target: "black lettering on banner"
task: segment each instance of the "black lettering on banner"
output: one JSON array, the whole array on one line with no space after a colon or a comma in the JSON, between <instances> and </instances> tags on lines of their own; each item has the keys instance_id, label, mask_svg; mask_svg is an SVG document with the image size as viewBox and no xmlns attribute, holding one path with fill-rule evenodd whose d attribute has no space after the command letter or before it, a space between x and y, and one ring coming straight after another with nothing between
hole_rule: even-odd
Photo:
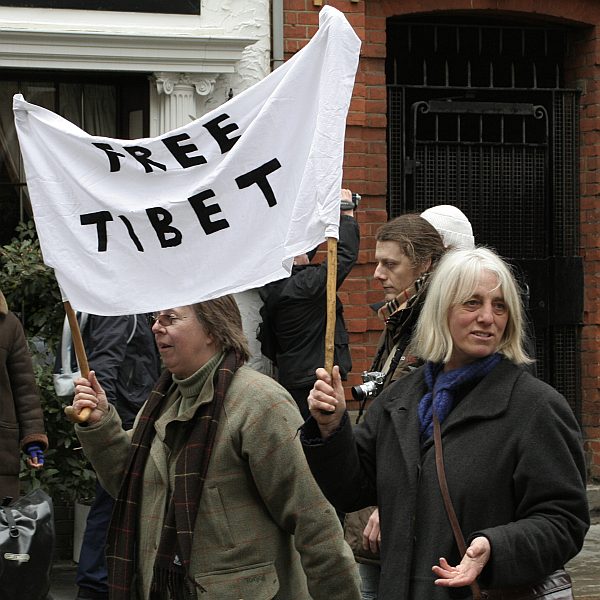
<instances>
[{"instance_id":1,"label":"black lettering on banner","mask_svg":"<svg viewBox=\"0 0 600 600\"><path fill-rule=\"evenodd\" d=\"M280 163L276 158L274 158L261 166L235 179L239 189L243 189L255 184L257 184L263 193L267 201L269 207L274 207L277 203L274 193L267 179L267 176L282 167Z\"/></svg>"},{"instance_id":2,"label":"black lettering on banner","mask_svg":"<svg viewBox=\"0 0 600 600\"><path fill-rule=\"evenodd\" d=\"M209 132L218 144L222 154L223 154L230 150L240 138L241 135L229 138L227 134L239 129L236 123L231 123L223 127L219 125L223 120L231 118L227 114L223 114L202 125L209 131Z\"/></svg>"},{"instance_id":3,"label":"black lettering on banner","mask_svg":"<svg viewBox=\"0 0 600 600\"><path fill-rule=\"evenodd\" d=\"M138 237L135 232L131 223L128 218L122 215L118 215L119 217L125 225L127 229L129 235L131 239L135 245L138 251L143 252L144 249Z\"/></svg>"},{"instance_id":4,"label":"black lettering on banner","mask_svg":"<svg viewBox=\"0 0 600 600\"><path fill-rule=\"evenodd\" d=\"M209 189L198 193L188 199L197 216L200 223L205 233L208 235L229 227L230 226L227 220L221 219L214 221L210 220L211 215L222 212L220 206L216 204L205 206L204 201L215 196L213 190Z\"/></svg>"},{"instance_id":5,"label":"black lettering on banner","mask_svg":"<svg viewBox=\"0 0 600 600\"><path fill-rule=\"evenodd\" d=\"M149 149L139 146L132 146L130 147L125 147L124 149L143 166L147 174L148 173L153 172L152 165L164 171L168 169L164 164L148 159L151 155L151 151Z\"/></svg>"},{"instance_id":6,"label":"black lettering on banner","mask_svg":"<svg viewBox=\"0 0 600 600\"><path fill-rule=\"evenodd\" d=\"M97 212L84 214L80 216L80 221L81 225L91 225L96 224L98 243L98 252L105 252L107 249L107 227L106 225L108 221L113 221L112 215L107 211L99 211Z\"/></svg>"},{"instance_id":7,"label":"black lettering on banner","mask_svg":"<svg viewBox=\"0 0 600 600\"><path fill-rule=\"evenodd\" d=\"M151 208L145 209L151 224L155 231L162 248L177 246L181 244L182 239L182 235L181 231L174 227L170 226L173 219L171 213L165 209L160 207L153 207ZM172 235L172 237L167 238L168 233Z\"/></svg>"},{"instance_id":8,"label":"black lettering on banner","mask_svg":"<svg viewBox=\"0 0 600 600\"><path fill-rule=\"evenodd\" d=\"M118 172L120 169L120 161L118 157L125 157L125 155L114 150L109 144L101 143L93 143L91 144L102 150L107 154L109 160L110 170L112 172Z\"/></svg>"},{"instance_id":9,"label":"black lettering on banner","mask_svg":"<svg viewBox=\"0 0 600 600\"><path fill-rule=\"evenodd\" d=\"M187 134L183 133L178 135L173 136L162 139L162 141L171 153L183 168L186 168L207 163L206 159L203 155L193 156L191 157L187 155L198 150L197 146L193 144L180 145L180 141L189 140L190 136Z\"/></svg>"}]
</instances>

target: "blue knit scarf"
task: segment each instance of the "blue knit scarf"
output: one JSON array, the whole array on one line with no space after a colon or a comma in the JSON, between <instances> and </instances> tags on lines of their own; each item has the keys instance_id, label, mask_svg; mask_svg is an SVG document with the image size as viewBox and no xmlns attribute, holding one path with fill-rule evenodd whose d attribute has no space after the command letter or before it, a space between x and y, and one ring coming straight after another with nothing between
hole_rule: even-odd
<instances>
[{"instance_id":1,"label":"blue knit scarf","mask_svg":"<svg viewBox=\"0 0 600 600\"><path fill-rule=\"evenodd\" d=\"M428 361L425 366L425 380L428 390L419 402L418 411L420 426L421 440L425 441L433 434L433 413L434 410L441 424L453 408L456 389L463 384L470 381L481 379L487 375L500 361L502 357L498 352L487 357L475 361L459 368L444 372L442 363L435 363Z\"/></svg>"}]
</instances>

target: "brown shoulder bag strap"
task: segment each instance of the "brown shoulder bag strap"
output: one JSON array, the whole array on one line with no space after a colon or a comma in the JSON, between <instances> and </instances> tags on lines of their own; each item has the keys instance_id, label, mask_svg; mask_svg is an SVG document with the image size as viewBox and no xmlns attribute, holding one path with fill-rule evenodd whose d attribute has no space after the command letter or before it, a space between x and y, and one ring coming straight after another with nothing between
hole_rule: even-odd
<instances>
[{"instance_id":1,"label":"brown shoulder bag strap","mask_svg":"<svg viewBox=\"0 0 600 600\"><path fill-rule=\"evenodd\" d=\"M436 467L439 485L445 508L461 558L466 552L466 545L450 496L445 474L440 424L437 415L434 410L433 417L435 455ZM473 595L473 600L483 600L483 595L476 580L470 585Z\"/></svg>"}]
</instances>

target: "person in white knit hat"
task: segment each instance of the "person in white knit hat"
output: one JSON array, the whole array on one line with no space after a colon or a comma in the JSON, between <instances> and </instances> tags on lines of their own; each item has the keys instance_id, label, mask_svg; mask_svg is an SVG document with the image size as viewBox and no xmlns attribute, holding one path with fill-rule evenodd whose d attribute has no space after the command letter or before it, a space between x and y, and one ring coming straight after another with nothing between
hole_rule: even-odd
<instances>
[{"instance_id":1,"label":"person in white knit hat","mask_svg":"<svg viewBox=\"0 0 600 600\"><path fill-rule=\"evenodd\" d=\"M440 235L446 248L467 249L473 249L475 246L474 238L471 224L463 212L455 206L449 205L439 205L430 208L421 213L421 217L427 220L430 224L434 226Z\"/></svg>"}]
</instances>

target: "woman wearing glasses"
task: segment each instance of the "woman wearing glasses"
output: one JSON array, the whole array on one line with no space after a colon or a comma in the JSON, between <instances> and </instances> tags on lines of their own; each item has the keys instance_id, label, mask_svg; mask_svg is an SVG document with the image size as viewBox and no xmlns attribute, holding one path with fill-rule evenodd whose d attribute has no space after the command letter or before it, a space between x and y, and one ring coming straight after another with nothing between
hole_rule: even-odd
<instances>
[{"instance_id":1,"label":"woman wearing glasses","mask_svg":"<svg viewBox=\"0 0 600 600\"><path fill-rule=\"evenodd\" d=\"M189 597L275 599L359 599L358 580L352 555L343 538L339 521L309 472L296 431L303 422L289 395L271 379L243 365L249 355L237 305L231 296L163 311L157 315L152 328L165 370L137 419L132 434L124 431L93 372L76 382L75 410L93 409L86 424L77 426L77 434L103 485L117 498L108 540L107 559L112 600L180 599Z\"/></svg>"}]
</instances>

